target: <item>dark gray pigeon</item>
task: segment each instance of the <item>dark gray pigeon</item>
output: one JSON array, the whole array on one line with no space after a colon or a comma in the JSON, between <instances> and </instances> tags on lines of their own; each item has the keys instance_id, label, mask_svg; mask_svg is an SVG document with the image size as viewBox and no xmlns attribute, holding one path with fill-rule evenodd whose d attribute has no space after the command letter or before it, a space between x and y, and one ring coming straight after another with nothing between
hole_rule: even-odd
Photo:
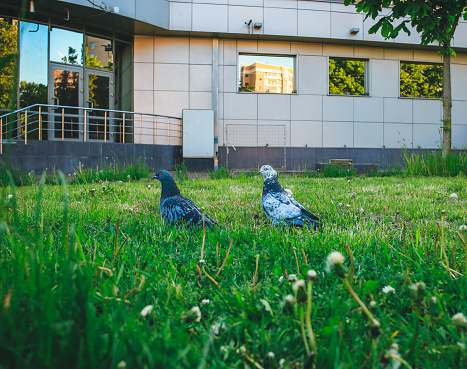
<instances>
[{"instance_id":1,"label":"dark gray pigeon","mask_svg":"<svg viewBox=\"0 0 467 369\"><path fill-rule=\"evenodd\" d=\"M286 192L280 184L277 178L277 173L270 165L263 165L258 173L263 175L264 183L262 197L262 207L265 214L270 221L276 225L283 225L303 227L304 226L317 228L321 226L319 218L312 214L296 201L290 193Z\"/></svg>"},{"instance_id":2,"label":"dark gray pigeon","mask_svg":"<svg viewBox=\"0 0 467 369\"><path fill-rule=\"evenodd\" d=\"M159 206L159 210L163 219L173 226L177 227L181 225L185 226L190 229L198 230L203 228L203 214L193 201L182 196L171 174L167 171L163 170L158 170L153 178L159 180L162 186L161 196ZM213 221L205 214L204 219L206 228L212 228L219 225Z\"/></svg>"}]
</instances>

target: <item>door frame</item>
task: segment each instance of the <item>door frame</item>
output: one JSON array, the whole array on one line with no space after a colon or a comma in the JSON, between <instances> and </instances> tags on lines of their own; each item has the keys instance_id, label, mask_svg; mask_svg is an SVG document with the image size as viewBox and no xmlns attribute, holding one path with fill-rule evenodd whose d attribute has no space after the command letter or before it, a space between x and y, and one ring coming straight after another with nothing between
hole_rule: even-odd
<instances>
[{"instance_id":1,"label":"door frame","mask_svg":"<svg viewBox=\"0 0 467 369\"><path fill-rule=\"evenodd\" d=\"M94 75L101 76L109 78L109 110L112 110L115 105L115 88L114 71L104 70L103 69L85 68L84 71L84 85L83 106L90 108L89 103L89 75ZM103 142L105 141L110 142L114 141L113 136L114 138L115 127L110 127L109 132L109 140L92 139L92 142ZM86 118L86 140L89 140L89 120L90 119ZM113 122L114 114L111 112L109 112L108 117L110 122ZM90 112L88 109L88 113Z\"/></svg>"},{"instance_id":2,"label":"door frame","mask_svg":"<svg viewBox=\"0 0 467 369\"><path fill-rule=\"evenodd\" d=\"M84 69L82 66L78 66L67 64L49 62L49 72L48 81L49 85L48 92L48 99L49 105L56 105L60 105L60 101L56 104L54 72L56 70L66 70L72 72L79 72L78 83L78 106L75 107L78 109L78 138L55 138L55 125L56 123L55 118L58 114L56 108L50 107L49 110L49 122L52 126L52 130L48 140L69 141L82 141L84 133L83 130L83 124L82 113L80 112L83 105L84 91L83 84L84 86ZM49 131L50 133L50 126Z\"/></svg>"}]
</instances>

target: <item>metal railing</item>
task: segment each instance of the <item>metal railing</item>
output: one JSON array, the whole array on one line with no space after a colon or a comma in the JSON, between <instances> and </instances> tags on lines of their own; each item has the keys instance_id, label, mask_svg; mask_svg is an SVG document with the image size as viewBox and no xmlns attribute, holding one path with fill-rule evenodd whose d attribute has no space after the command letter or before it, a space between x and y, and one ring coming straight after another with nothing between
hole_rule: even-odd
<instances>
[{"instance_id":1,"label":"metal railing","mask_svg":"<svg viewBox=\"0 0 467 369\"><path fill-rule=\"evenodd\" d=\"M149 144L182 145L182 118L135 112L70 106L39 104L35 104L15 111L0 115L0 153L3 153L3 143L20 141L26 144L31 140L79 141L98 142L107 142Z\"/></svg>"}]
</instances>

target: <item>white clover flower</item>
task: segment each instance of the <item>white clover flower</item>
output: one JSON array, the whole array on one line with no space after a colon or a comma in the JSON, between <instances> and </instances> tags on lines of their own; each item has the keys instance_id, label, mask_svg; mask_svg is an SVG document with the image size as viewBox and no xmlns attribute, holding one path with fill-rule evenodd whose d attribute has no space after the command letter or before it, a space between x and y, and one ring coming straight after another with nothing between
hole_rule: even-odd
<instances>
[{"instance_id":1,"label":"white clover flower","mask_svg":"<svg viewBox=\"0 0 467 369\"><path fill-rule=\"evenodd\" d=\"M145 317L149 315L153 309L153 305L149 305L145 307L141 310L141 316Z\"/></svg>"},{"instance_id":2,"label":"white clover flower","mask_svg":"<svg viewBox=\"0 0 467 369\"><path fill-rule=\"evenodd\" d=\"M464 313L457 313L451 317L451 319L454 325L459 328L466 328L467 326L467 318L462 314Z\"/></svg>"},{"instance_id":3,"label":"white clover flower","mask_svg":"<svg viewBox=\"0 0 467 369\"><path fill-rule=\"evenodd\" d=\"M190 311L194 313L196 317L195 321L198 322L202 321L201 320L201 315L202 317L200 309L198 306L194 306L196 307L192 307Z\"/></svg>"},{"instance_id":4,"label":"white clover flower","mask_svg":"<svg viewBox=\"0 0 467 369\"><path fill-rule=\"evenodd\" d=\"M343 205L342 201L341 203L340 201L337 206L340 207L344 206Z\"/></svg>"},{"instance_id":5,"label":"white clover flower","mask_svg":"<svg viewBox=\"0 0 467 369\"><path fill-rule=\"evenodd\" d=\"M388 369L397 369L400 367L401 363L402 362L398 359L401 357L399 353L399 349L398 345L394 343L388 351L387 349L385 356L388 358L390 358L390 362L388 364L380 366L381 368Z\"/></svg>"},{"instance_id":6,"label":"white clover flower","mask_svg":"<svg viewBox=\"0 0 467 369\"><path fill-rule=\"evenodd\" d=\"M383 293L387 294L391 292L395 293L395 289L392 286L388 285L389 286L385 286L382 290Z\"/></svg>"},{"instance_id":7,"label":"white clover flower","mask_svg":"<svg viewBox=\"0 0 467 369\"><path fill-rule=\"evenodd\" d=\"M117 366L118 369L125 369L127 365L125 361L124 362L123 360L119 362Z\"/></svg>"},{"instance_id":8,"label":"white clover flower","mask_svg":"<svg viewBox=\"0 0 467 369\"><path fill-rule=\"evenodd\" d=\"M292 286L292 290L295 292L296 292L301 288L305 289L305 281L303 280L299 280L295 282Z\"/></svg>"},{"instance_id":9,"label":"white clover flower","mask_svg":"<svg viewBox=\"0 0 467 369\"><path fill-rule=\"evenodd\" d=\"M334 267L334 266L339 264L343 264L345 258L340 252L334 251L329 254L326 260L326 265L325 269L329 274Z\"/></svg>"},{"instance_id":10,"label":"white clover flower","mask_svg":"<svg viewBox=\"0 0 467 369\"><path fill-rule=\"evenodd\" d=\"M208 299L205 299L201 300L200 304L203 305L208 305L210 304L210 300Z\"/></svg>"},{"instance_id":11,"label":"white clover flower","mask_svg":"<svg viewBox=\"0 0 467 369\"><path fill-rule=\"evenodd\" d=\"M128 175L127 174L127 178L130 178L132 176Z\"/></svg>"},{"instance_id":12,"label":"white clover flower","mask_svg":"<svg viewBox=\"0 0 467 369\"><path fill-rule=\"evenodd\" d=\"M459 231L464 232L462 231L467 231L467 225L462 225L460 226L459 227Z\"/></svg>"},{"instance_id":13,"label":"white clover flower","mask_svg":"<svg viewBox=\"0 0 467 369\"><path fill-rule=\"evenodd\" d=\"M267 357L272 359L273 357L274 359L275 355L273 352L269 352L267 355Z\"/></svg>"},{"instance_id":14,"label":"white clover flower","mask_svg":"<svg viewBox=\"0 0 467 369\"><path fill-rule=\"evenodd\" d=\"M215 324L211 326L211 330L215 335L219 335L219 330L221 326L221 324L219 323L215 323Z\"/></svg>"},{"instance_id":15,"label":"white clover flower","mask_svg":"<svg viewBox=\"0 0 467 369\"><path fill-rule=\"evenodd\" d=\"M76 176L76 172L74 172L73 175Z\"/></svg>"},{"instance_id":16,"label":"white clover flower","mask_svg":"<svg viewBox=\"0 0 467 369\"><path fill-rule=\"evenodd\" d=\"M206 265L206 263L204 259L200 259L199 262L200 265L202 266Z\"/></svg>"},{"instance_id":17,"label":"white clover flower","mask_svg":"<svg viewBox=\"0 0 467 369\"><path fill-rule=\"evenodd\" d=\"M451 193L450 196L450 198L457 199L458 197L459 196L455 193Z\"/></svg>"},{"instance_id":18,"label":"white clover flower","mask_svg":"<svg viewBox=\"0 0 467 369\"><path fill-rule=\"evenodd\" d=\"M290 304L293 304L295 300L295 297L292 295L290 294L285 297L285 301Z\"/></svg>"},{"instance_id":19,"label":"white clover flower","mask_svg":"<svg viewBox=\"0 0 467 369\"><path fill-rule=\"evenodd\" d=\"M221 346L220 349L220 351L225 352L227 352L228 351L226 346Z\"/></svg>"},{"instance_id":20,"label":"white clover flower","mask_svg":"<svg viewBox=\"0 0 467 369\"><path fill-rule=\"evenodd\" d=\"M8 200L12 199L13 197L12 193L11 195L10 193L7 197Z\"/></svg>"},{"instance_id":21,"label":"white clover flower","mask_svg":"<svg viewBox=\"0 0 467 369\"><path fill-rule=\"evenodd\" d=\"M374 300L372 300L369 305L371 309L372 308L374 308L378 305L377 304Z\"/></svg>"},{"instance_id":22,"label":"white clover flower","mask_svg":"<svg viewBox=\"0 0 467 369\"><path fill-rule=\"evenodd\" d=\"M280 359L279 364L280 368L283 368L283 366L285 363L285 359Z\"/></svg>"},{"instance_id":23,"label":"white clover flower","mask_svg":"<svg viewBox=\"0 0 467 369\"><path fill-rule=\"evenodd\" d=\"M279 279L279 283L282 283L284 279L284 278L282 275Z\"/></svg>"}]
</instances>

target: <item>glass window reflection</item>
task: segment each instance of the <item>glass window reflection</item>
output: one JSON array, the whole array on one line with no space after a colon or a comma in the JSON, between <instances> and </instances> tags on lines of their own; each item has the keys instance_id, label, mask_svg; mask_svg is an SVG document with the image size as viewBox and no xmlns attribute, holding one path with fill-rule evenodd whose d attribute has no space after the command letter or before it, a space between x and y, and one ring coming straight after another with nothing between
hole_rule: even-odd
<instances>
[{"instance_id":1,"label":"glass window reflection","mask_svg":"<svg viewBox=\"0 0 467 369\"><path fill-rule=\"evenodd\" d=\"M22 21L20 24L20 108L40 103L47 104L47 94L48 42L48 26L30 22Z\"/></svg>"},{"instance_id":2,"label":"glass window reflection","mask_svg":"<svg viewBox=\"0 0 467 369\"><path fill-rule=\"evenodd\" d=\"M85 38L85 66L90 67L108 70L113 70L113 46L111 40L101 38L87 35Z\"/></svg>"},{"instance_id":3,"label":"glass window reflection","mask_svg":"<svg viewBox=\"0 0 467 369\"><path fill-rule=\"evenodd\" d=\"M52 28L50 34L50 60L53 62L57 62L75 65L83 65L83 57L82 53L83 45L83 34L67 30L56 28Z\"/></svg>"},{"instance_id":4,"label":"glass window reflection","mask_svg":"<svg viewBox=\"0 0 467 369\"><path fill-rule=\"evenodd\" d=\"M0 70L0 114L2 110L16 110L16 86L17 58L16 54L18 45L17 39L18 25L17 20L6 18L0 18L0 59L2 63Z\"/></svg>"},{"instance_id":5,"label":"glass window reflection","mask_svg":"<svg viewBox=\"0 0 467 369\"><path fill-rule=\"evenodd\" d=\"M285 56L263 55L247 55L241 54L239 57L239 92L255 92L278 93L295 93L294 76L295 57Z\"/></svg>"}]
</instances>

